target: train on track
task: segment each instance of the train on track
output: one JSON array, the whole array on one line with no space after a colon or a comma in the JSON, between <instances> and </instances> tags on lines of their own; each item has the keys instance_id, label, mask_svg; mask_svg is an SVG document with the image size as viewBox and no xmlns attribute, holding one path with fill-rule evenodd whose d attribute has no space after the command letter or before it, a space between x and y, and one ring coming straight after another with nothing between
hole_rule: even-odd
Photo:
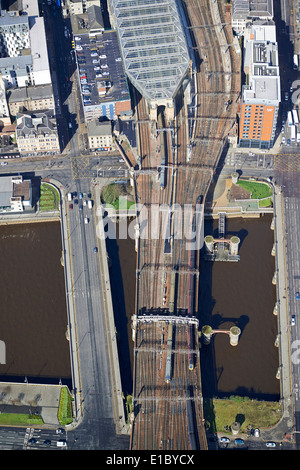
<instances>
[{"instance_id":1,"label":"train on track","mask_svg":"<svg viewBox=\"0 0 300 470\"><path fill-rule=\"evenodd\" d=\"M194 422L192 406L191 394L189 389L187 389L186 392L186 411L188 430L188 434L190 446L191 451L192 450L197 450L198 446L197 445L197 441Z\"/></svg>"},{"instance_id":2,"label":"train on track","mask_svg":"<svg viewBox=\"0 0 300 470\"><path fill-rule=\"evenodd\" d=\"M160 150L161 156L160 177L160 190L164 190L166 186L166 155L167 151L166 136L166 132L162 130L160 137ZM165 108L161 107L158 110L158 128L160 129L164 129L164 109Z\"/></svg>"},{"instance_id":3,"label":"train on track","mask_svg":"<svg viewBox=\"0 0 300 470\"><path fill-rule=\"evenodd\" d=\"M165 382L168 383L171 381L172 365L172 358L173 338L173 325L170 323L168 327L167 347L166 370L165 368Z\"/></svg>"}]
</instances>

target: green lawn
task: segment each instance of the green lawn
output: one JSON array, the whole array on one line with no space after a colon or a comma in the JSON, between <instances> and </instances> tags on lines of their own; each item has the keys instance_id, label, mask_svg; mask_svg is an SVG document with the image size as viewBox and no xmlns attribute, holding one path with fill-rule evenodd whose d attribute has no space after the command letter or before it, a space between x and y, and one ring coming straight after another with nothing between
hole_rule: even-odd
<instances>
[{"instance_id":1,"label":"green lawn","mask_svg":"<svg viewBox=\"0 0 300 470\"><path fill-rule=\"evenodd\" d=\"M46 183L41 183L40 192L40 197L39 206L41 211L45 211L58 210L59 206L59 194L57 190L53 187L50 185Z\"/></svg>"},{"instance_id":2,"label":"green lawn","mask_svg":"<svg viewBox=\"0 0 300 470\"><path fill-rule=\"evenodd\" d=\"M72 399L68 390L66 386L61 389L60 404L59 402L58 418L61 425L65 425L69 424L73 421L72 412Z\"/></svg>"},{"instance_id":3,"label":"green lawn","mask_svg":"<svg viewBox=\"0 0 300 470\"><path fill-rule=\"evenodd\" d=\"M259 206L260 208L273 206L272 205L272 200L271 198L272 194L272 190L271 188L267 183L249 181L243 180L239 180L237 184L241 187L248 191L251 195L251 199L258 199L259 201Z\"/></svg>"},{"instance_id":4,"label":"green lawn","mask_svg":"<svg viewBox=\"0 0 300 470\"><path fill-rule=\"evenodd\" d=\"M267 198L271 196L272 196L272 190L268 184L257 182L247 181L243 180L239 180L237 184L246 190L251 193L251 198L254 199L260 199Z\"/></svg>"},{"instance_id":5,"label":"green lawn","mask_svg":"<svg viewBox=\"0 0 300 470\"><path fill-rule=\"evenodd\" d=\"M241 397L232 397L229 399L222 399L204 400L204 413L206 422L211 432L226 432L233 422L239 422L241 426L240 431L242 433L246 433L248 426L262 428L267 428L275 425L280 420L282 413L280 402L272 402L253 400Z\"/></svg>"},{"instance_id":6,"label":"green lawn","mask_svg":"<svg viewBox=\"0 0 300 470\"><path fill-rule=\"evenodd\" d=\"M41 425L43 424L43 421L41 417L36 415L23 414L13 413L0 413L0 425L22 426L29 426L34 424Z\"/></svg>"}]
</instances>

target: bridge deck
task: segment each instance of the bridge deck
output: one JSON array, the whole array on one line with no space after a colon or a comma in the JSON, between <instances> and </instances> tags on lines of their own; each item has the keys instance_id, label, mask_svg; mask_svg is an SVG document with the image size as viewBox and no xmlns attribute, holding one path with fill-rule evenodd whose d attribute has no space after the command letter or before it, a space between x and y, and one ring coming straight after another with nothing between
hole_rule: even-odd
<instances>
[{"instance_id":1,"label":"bridge deck","mask_svg":"<svg viewBox=\"0 0 300 470\"><path fill-rule=\"evenodd\" d=\"M132 450L140 449L175 450L205 448L206 439L202 430L203 426L201 384L198 338L195 325L193 331L194 346L193 353L194 365L193 370L189 370L188 324L174 321L173 329L170 382L166 384L166 368L168 344L168 330L169 322L159 320L150 322L141 318L138 325L135 346L135 375L133 396L135 397L135 418L133 424L135 428L131 445ZM189 409L193 410L193 419L189 421L187 417Z\"/></svg>"}]
</instances>

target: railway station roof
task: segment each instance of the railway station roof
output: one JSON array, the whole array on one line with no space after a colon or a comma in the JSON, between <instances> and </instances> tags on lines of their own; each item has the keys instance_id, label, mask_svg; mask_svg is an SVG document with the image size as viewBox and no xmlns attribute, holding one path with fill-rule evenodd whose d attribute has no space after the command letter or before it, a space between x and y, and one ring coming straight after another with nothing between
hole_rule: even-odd
<instances>
[{"instance_id":1,"label":"railway station roof","mask_svg":"<svg viewBox=\"0 0 300 470\"><path fill-rule=\"evenodd\" d=\"M142 94L146 99L153 100L173 99L189 67L189 55L185 37L175 0L110 0L110 7L118 34L126 73L131 82Z\"/></svg>"}]
</instances>

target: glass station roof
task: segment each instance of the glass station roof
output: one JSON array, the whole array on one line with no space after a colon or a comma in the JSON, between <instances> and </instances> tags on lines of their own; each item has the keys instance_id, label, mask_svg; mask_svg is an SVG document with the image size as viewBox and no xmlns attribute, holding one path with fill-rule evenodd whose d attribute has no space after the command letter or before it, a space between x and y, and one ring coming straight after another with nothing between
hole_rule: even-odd
<instances>
[{"instance_id":1,"label":"glass station roof","mask_svg":"<svg viewBox=\"0 0 300 470\"><path fill-rule=\"evenodd\" d=\"M175 0L110 0L111 12L114 16L117 29L126 72L133 85L147 98L151 100L166 99L172 99L175 95L181 82L189 67L189 55L184 34L176 5Z\"/></svg>"}]
</instances>

